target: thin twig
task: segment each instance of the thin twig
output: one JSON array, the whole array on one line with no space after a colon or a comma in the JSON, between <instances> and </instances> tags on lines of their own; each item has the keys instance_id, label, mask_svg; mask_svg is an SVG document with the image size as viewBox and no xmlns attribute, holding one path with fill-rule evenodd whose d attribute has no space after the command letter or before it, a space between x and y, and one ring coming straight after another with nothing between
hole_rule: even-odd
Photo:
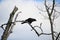
<instances>
[{"instance_id":1,"label":"thin twig","mask_svg":"<svg viewBox=\"0 0 60 40\"><path fill-rule=\"evenodd\" d=\"M33 26L35 27L33 28L38 27L41 31L43 34L43 29L41 28L42 24L41 22L40 25L41 26Z\"/></svg>"},{"instance_id":2,"label":"thin twig","mask_svg":"<svg viewBox=\"0 0 60 40\"><path fill-rule=\"evenodd\" d=\"M53 33L40 33L39 36L42 35L51 35Z\"/></svg>"},{"instance_id":3,"label":"thin twig","mask_svg":"<svg viewBox=\"0 0 60 40\"><path fill-rule=\"evenodd\" d=\"M6 23L5 23L0 26L4 31L4 27L3 26L8 24Z\"/></svg>"}]
</instances>

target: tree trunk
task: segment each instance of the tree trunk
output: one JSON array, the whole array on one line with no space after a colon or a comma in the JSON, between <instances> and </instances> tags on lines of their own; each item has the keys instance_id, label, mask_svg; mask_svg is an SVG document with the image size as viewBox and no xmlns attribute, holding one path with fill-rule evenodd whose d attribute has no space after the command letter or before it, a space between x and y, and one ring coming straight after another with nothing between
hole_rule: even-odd
<instances>
[{"instance_id":1,"label":"tree trunk","mask_svg":"<svg viewBox=\"0 0 60 40\"><path fill-rule=\"evenodd\" d=\"M50 15L49 18L51 27L52 39L53 40L54 40L54 34L53 27L53 23Z\"/></svg>"},{"instance_id":2,"label":"tree trunk","mask_svg":"<svg viewBox=\"0 0 60 40\"><path fill-rule=\"evenodd\" d=\"M11 14L10 15L10 16L5 29L1 38L1 40L7 40L8 37L10 33L9 30L12 24L12 21L16 12L18 9L16 6L15 7Z\"/></svg>"}]
</instances>

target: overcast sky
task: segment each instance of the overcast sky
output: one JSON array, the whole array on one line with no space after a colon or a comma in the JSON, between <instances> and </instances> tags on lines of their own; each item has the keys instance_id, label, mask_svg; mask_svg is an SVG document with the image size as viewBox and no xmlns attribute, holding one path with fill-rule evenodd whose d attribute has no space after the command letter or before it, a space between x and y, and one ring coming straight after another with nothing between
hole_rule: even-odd
<instances>
[{"instance_id":1,"label":"overcast sky","mask_svg":"<svg viewBox=\"0 0 60 40\"><path fill-rule=\"evenodd\" d=\"M37 6L42 9L45 10L44 8L43 1L41 0L0 0L0 25L7 22L9 18L9 16L15 6L17 6L19 10L16 12L22 11L21 15L20 13L17 19L18 20L24 20L31 17L31 18L35 18L37 21L31 24L34 26L38 25L38 27L41 22L43 23L42 27L44 30L44 32L50 33L50 28L49 24L50 26L49 21L47 18L49 17L45 18L41 15L39 13L40 11L36 8ZM22 25L21 23L16 23L15 27L14 25L13 33L9 36L8 40L51 40L51 36L47 36L41 35L43 36L38 37L34 31L31 31L31 28L27 23ZM60 24L60 20L59 22L60 18L60 17L56 20L55 24L59 26L58 27L54 27L54 30L55 28L57 32L58 31L59 33L60 29L60 26L59 28ZM1 36L3 31L0 27L0 38ZM48 15L43 12L42 13L42 14L46 16ZM60 0L56 0L57 3L60 3ZM60 9L59 8L55 8L59 11ZM39 33L41 32L39 31L41 30L37 29ZM59 24L58 25L58 23L59 23ZM57 29L58 29L58 30L57 31Z\"/></svg>"}]
</instances>

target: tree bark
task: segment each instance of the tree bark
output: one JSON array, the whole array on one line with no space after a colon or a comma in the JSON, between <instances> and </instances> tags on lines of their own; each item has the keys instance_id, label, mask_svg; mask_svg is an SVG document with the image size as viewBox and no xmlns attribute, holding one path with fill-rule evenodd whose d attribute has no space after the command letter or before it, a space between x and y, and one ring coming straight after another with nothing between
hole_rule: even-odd
<instances>
[{"instance_id":1,"label":"tree bark","mask_svg":"<svg viewBox=\"0 0 60 40\"><path fill-rule=\"evenodd\" d=\"M1 38L1 40L7 40L7 39L9 35L9 30L12 24L12 21L16 12L18 9L16 6L15 7L11 13L9 19L7 23L7 25L5 29Z\"/></svg>"}]
</instances>

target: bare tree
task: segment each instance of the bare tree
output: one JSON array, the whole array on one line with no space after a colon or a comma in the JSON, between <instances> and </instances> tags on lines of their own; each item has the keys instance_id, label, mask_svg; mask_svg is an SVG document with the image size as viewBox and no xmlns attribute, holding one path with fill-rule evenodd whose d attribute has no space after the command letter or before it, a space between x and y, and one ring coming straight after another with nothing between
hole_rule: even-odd
<instances>
[{"instance_id":1,"label":"bare tree","mask_svg":"<svg viewBox=\"0 0 60 40\"><path fill-rule=\"evenodd\" d=\"M46 0L45 1L45 6L49 19L51 27L52 39L53 40L54 40L54 36L53 27L53 23L51 17L54 9L55 1L56 0L53 0L53 2L51 12L49 12L49 8L46 4Z\"/></svg>"},{"instance_id":2,"label":"bare tree","mask_svg":"<svg viewBox=\"0 0 60 40\"><path fill-rule=\"evenodd\" d=\"M59 33L55 31L54 31L53 27L54 23L54 20L58 18L59 16L60 14L58 13L60 13L60 12L58 12L55 8L57 5L54 3L56 3L55 0L52 0L52 5L48 6L50 5L47 5L47 0L45 0L44 3L44 4L46 11L43 10L37 7L40 11L45 12L47 12L49 21L50 21L51 28L51 32L50 35L52 35L52 40L58 40L60 37L59 38L60 32ZM58 15L57 17L55 13L56 11L59 15ZM57 37L56 35L57 33ZM40 14L41 14L41 13L40 12ZM44 15L43 14L43 16L44 16ZM42 30L43 30L43 29L42 28ZM47 34L47 33L46 32L46 34ZM42 34L41 33L41 35L42 35Z\"/></svg>"}]
</instances>

